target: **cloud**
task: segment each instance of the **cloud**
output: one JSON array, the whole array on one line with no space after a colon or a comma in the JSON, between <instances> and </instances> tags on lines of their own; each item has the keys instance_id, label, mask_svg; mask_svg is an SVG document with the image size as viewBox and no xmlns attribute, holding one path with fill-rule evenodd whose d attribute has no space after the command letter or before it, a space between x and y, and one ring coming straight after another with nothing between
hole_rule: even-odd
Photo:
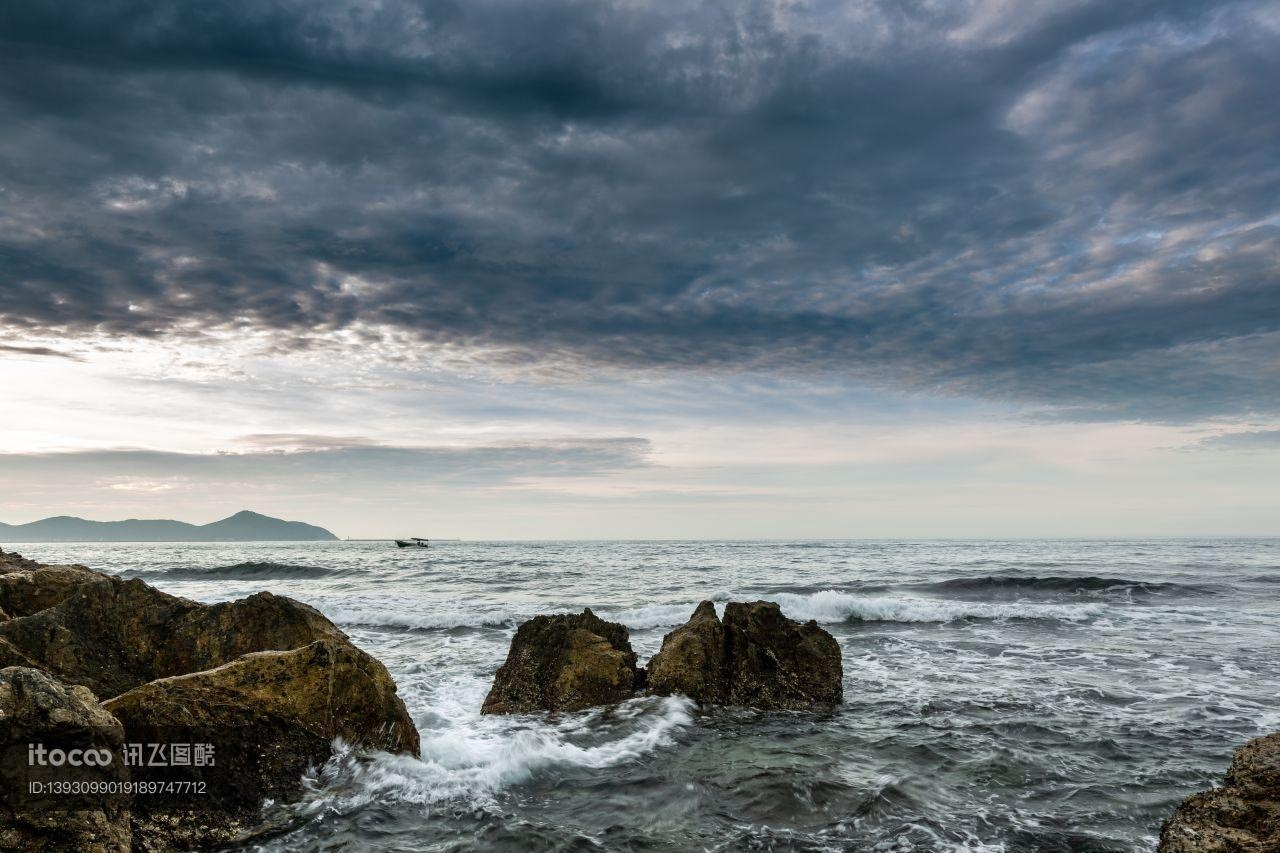
<instances>
[{"instance_id":1,"label":"cloud","mask_svg":"<svg viewBox=\"0 0 1280 853\"><path fill-rule=\"evenodd\" d=\"M7 354L22 356L53 357L77 361L83 360L80 356L52 348L40 346L17 346L0 344L0 355Z\"/></svg>"},{"instance_id":2,"label":"cloud","mask_svg":"<svg viewBox=\"0 0 1280 853\"><path fill-rule=\"evenodd\" d=\"M197 334L213 327L270 332L295 347L342 330L492 353L508 361L705 372L768 371L842 376L873 385L1039 406L1050 417L1179 420L1280 409L1275 349L1280 324L1280 117L1272 99L1280 78L1280 25L1270 4L1246 2L1025 3L1013 17L1002 4L662 4L480 1L464 4L301 2L179 4L144 10L117 0L73 7L36 1L0 11L7 55L0 96L0 324L22 331L75 336L153 337Z\"/></svg>"},{"instance_id":3,"label":"cloud","mask_svg":"<svg viewBox=\"0 0 1280 853\"><path fill-rule=\"evenodd\" d=\"M1193 445L1193 449L1219 450L1254 452L1270 452L1280 450L1280 429L1224 433L1206 438Z\"/></svg>"},{"instance_id":4,"label":"cloud","mask_svg":"<svg viewBox=\"0 0 1280 853\"><path fill-rule=\"evenodd\" d=\"M648 465L649 442L639 438L572 439L486 445L421 447L350 443L348 437L290 436L290 449L263 449L202 454L129 449L13 454L0 454L0 475L16 487L23 482L78 480L120 490L134 490L159 483L174 489L186 482L204 488L231 483L270 482L297 485L303 481L348 483L385 487L417 483L427 486L490 487L509 485L530 477L589 477Z\"/></svg>"}]
</instances>

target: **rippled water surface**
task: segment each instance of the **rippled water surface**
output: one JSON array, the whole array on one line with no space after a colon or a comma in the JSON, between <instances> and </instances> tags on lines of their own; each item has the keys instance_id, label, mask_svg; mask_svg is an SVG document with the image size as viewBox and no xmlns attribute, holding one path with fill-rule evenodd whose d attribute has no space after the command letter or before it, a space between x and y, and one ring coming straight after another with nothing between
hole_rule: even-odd
<instances>
[{"instance_id":1,"label":"rippled water surface","mask_svg":"<svg viewBox=\"0 0 1280 853\"><path fill-rule=\"evenodd\" d=\"M167 591L209 602L267 589L314 604L389 667L423 736L423 758L343 755L318 772L305 802L271 814L293 828L269 843L279 850L605 850L1152 851L1160 822L1180 798L1219 779L1235 745L1280 726L1280 633L1275 604L1280 587L1280 540L1118 542L631 542L442 543L428 550L400 550L381 542L202 544L32 544L13 548L45 562L73 561L145 579ZM663 633L686 620L699 600L776 600L793 619L816 619L836 636L844 655L846 703L834 714L764 714L732 709L700 713L683 700L644 698L614 708L557 717L481 718L479 706L518 622L536 614L592 609L627 625L642 660L658 649Z\"/></svg>"}]
</instances>

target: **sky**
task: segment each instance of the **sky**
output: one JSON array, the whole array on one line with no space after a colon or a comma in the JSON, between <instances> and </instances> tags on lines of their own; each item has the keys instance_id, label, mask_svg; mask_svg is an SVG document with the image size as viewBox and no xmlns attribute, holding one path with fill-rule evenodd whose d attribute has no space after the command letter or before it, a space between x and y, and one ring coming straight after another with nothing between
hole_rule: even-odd
<instances>
[{"instance_id":1,"label":"sky","mask_svg":"<svg viewBox=\"0 0 1280 853\"><path fill-rule=\"evenodd\" d=\"M245 508L326 526L341 536L500 538L819 538L1280 535L1280 3L1081 0L733 0L282 0L154 4L26 2L0 6L0 521L20 523L62 513L92 518L171 517L203 524Z\"/></svg>"}]
</instances>

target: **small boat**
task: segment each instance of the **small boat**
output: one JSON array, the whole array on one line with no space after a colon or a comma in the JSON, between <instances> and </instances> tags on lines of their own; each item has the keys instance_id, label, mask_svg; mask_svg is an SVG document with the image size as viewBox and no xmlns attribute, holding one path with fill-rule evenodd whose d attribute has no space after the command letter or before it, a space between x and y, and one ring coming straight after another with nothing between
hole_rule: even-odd
<instances>
[{"instance_id":1,"label":"small boat","mask_svg":"<svg viewBox=\"0 0 1280 853\"><path fill-rule=\"evenodd\" d=\"M401 548L414 547L427 548L430 539L414 537L407 539L398 539L394 540L397 546Z\"/></svg>"}]
</instances>

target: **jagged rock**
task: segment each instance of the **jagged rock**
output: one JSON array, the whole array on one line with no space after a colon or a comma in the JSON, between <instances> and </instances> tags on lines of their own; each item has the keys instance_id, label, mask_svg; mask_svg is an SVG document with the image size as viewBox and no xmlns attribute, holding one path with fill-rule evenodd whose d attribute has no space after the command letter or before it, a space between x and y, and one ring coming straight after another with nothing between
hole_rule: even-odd
<instances>
[{"instance_id":1,"label":"jagged rock","mask_svg":"<svg viewBox=\"0 0 1280 853\"><path fill-rule=\"evenodd\" d=\"M0 551L0 620L27 615L57 604L67 597L84 582L104 576L82 565L44 565L16 554Z\"/></svg>"},{"instance_id":2,"label":"jagged rock","mask_svg":"<svg viewBox=\"0 0 1280 853\"><path fill-rule=\"evenodd\" d=\"M30 783L77 782L121 783L130 777L121 752L123 736L122 725L101 706L87 688L67 686L36 669L11 667L0 669L0 850L130 851L131 839L128 797L124 794L100 793L33 795ZM32 744L44 749L40 756L32 765ZM84 764L86 749L94 752L93 764ZM72 755L81 766L71 766L66 759ZM101 757L110 756L102 767Z\"/></svg>"},{"instance_id":3,"label":"jagged rock","mask_svg":"<svg viewBox=\"0 0 1280 853\"><path fill-rule=\"evenodd\" d=\"M1183 801L1163 826L1157 853L1275 853L1280 850L1280 732L1249 741L1238 750L1221 787L1195 794Z\"/></svg>"},{"instance_id":4,"label":"jagged rock","mask_svg":"<svg viewBox=\"0 0 1280 853\"><path fill-rule=\"evenodd\" d=\"M0 640L65 682L87 686L100 696L112 697L152 680L212 668L248 652L296 648L323 638L345 639L345 635L314 609L293 600L263 592L245 599L214 605L205 605L161 592L136 579L126 581L110 576L96 576L83 583L59 604L27 616L0 623Z\"/></svg>"},{"instance_id":5,"label":"jagged rock","mask_svg":"<svg viewBox=\"0 0 1280 853\"><path fill-rule=\"evenodd\" d=\"M622 701L632 695L644 676L636 667L636 657L630 646L627 629L621 624L606 622L585 608L581 615L538 616L521 624L512 641L507 660L498 670L492 687L483 704L482 714L527 713L537 711L572 711Z\"/></svg>"},{"instance_id":6,"label":"jagged rock","mask_svg":"<svg viewBox=\"0 0 1280 853\"><path fill-rule=\"evenodd\" d=\"M12 571L21 571L40 567L43 565L36 561L22 557L21 555L11 552L5 552L0 548L0 574Z\"/></svg>"},{"instance_id":7,"label":"jagged rock","mask_svg":"<svg viewBox=\"0 0 1280 853\"><path fill-rule=\"evenodd\" d=\"M728 679L730 675L725 659L726 647L724 628L711 601L703 601L697 607L689 621L665 636L660 652L651 659L647 668L649 690L660 695L682 694L701 704L724 703L728 694Z\"/></svg>"},{"instance_id":8,"label":"jagged rock","mask_svg":"<svg viewBox=\"0 0 1280 853\"><path fill-rule=\"evenodd\" d=\"M812 620L804 624L784 617L777 603L761 601L750 603L728 602L723 620L717 618L712 602L704 601L698 606L689 622L665 636L660 650L649 663L649 690L662 695L681 693L703 704L724 704L767 709L797 709L841 703L843 697L841 653L836 640Z\"/></svg>"},{"instance_id":9,"label":"jagged rock","mask_svg":"<svg viewBox=\"0 0 1280 853\"><path fill-rule=\"evenodd\" d=\"M21 569L0 566L0 613L12 618L31 615L60 603L72 594L83 584L106 576L80 565L56 565Z\"/></svg>"},{"instance_id":10,"label":"jagged rock","mask_svg":"<svg viewBox=\"0 0 1280 853\"><path fill-rule=\"evenodd\" d=\"M105 707L123 723L128 742L174 742L212 744L214 766L170 768L171 778L205 782L205 796L148 797L134 802L135 836L146 840L146 849L158 850L224 844L258 823L263 800L287 800L299 794L304 771L329 759L334 737L369 748L419 755L419 736L388 672L378 661L344 640L325 638L298 649L247 654L216 669L149 682L107 702ZM148 778L166 778L166 771L149 771Z\"/></svg>"},{"instance_id":11,"label":"jagged rock","mask_svg":"<svg viewBox=\"0 0 1280 853\"><path fill-rule=\"evenodd\" d=\"M0 583L18 612L0 624L0 665L36 684L51 697L44 705L77 700L83 708L73 713L55 708L48 719L73 731L108 729L115 748L121 744L121 723L128 744L213 744L214 763L180 765L139 769L133 781L205 783L206 796L181 792L133 797L132 849L150 851L223 844L257 824L263 800L296 797L305 769L329 758L335 737L368 748L419 754L419 736L383 664L357 648L323 614L301 603L265 592L236 601L208 606L161 592L136 579L127 581L80 567L46 567L10 554L0 554ZM65 825L16 802L0 829L0 849L61 850L121 850L130 848L128 803L96 800L85 803ZM0 744L26 744L27 728L13 726L0 717ZM2 772L25 767L25 756L4 754ZM0 711L9 714L6 696L26 696L0 685ZM120 720L99 706L92 694L116 697L105 704ZM113 766L128 773L121 758Z\"/></svg>"}]
</instances>

